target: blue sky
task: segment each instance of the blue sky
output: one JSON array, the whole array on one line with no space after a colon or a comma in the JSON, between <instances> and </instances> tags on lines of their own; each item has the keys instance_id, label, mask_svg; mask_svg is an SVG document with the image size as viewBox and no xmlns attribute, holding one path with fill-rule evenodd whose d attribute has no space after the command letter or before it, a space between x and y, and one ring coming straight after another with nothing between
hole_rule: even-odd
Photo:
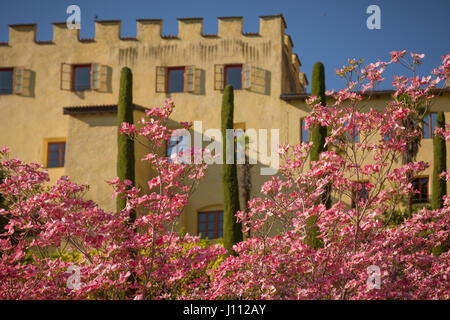
<instances>
[{"instance_id":1,"label":"blue sky","mask_svg":"<svg viewBox=\"0 0 450 320\"><path fill-rule=\"evenodd\" d=\"M286 32L291 35L294 43L294 49L303 64L302 69L310 79L313 63L320 60L325 64L327 89L342 87L342 81L335 76L335 68L343 66L349 57L364 58L368 61L387 60L391 50L405 50L427 54L421 69L426 74L441 61L441 56L450 52L450 0L277 0L229 0L225 1L211 0L83 0L0 0L0 42L8 41L9 34L8 25L22 23L38 23L37 40L50 40L52 36L52 22L63 22L67 19L66 8L73 3L81 7L81 38L95 37L94 22L96 15L100 20L113 19L122 20L122 36L136 36L136 18L163 18L163 34L176 34L178 27L176 17L204 17L204 33L217 33L217 16L244 16L244 32L255 32L259 30L259 15L284 14L288 27ZM381 8L381 30L369 30L366 26L367 17L366 8L374 3ZM401 67L397 67L385 75L387 80L381 88L389 88L393 73L405 73Z\"/></svg>"}]
</instances>

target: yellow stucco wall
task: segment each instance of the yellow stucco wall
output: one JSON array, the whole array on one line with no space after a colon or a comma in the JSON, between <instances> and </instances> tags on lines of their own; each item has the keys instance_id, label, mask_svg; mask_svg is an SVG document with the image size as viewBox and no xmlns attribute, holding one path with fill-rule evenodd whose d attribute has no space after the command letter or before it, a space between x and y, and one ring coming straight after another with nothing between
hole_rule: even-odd
<instances>
[{"instance_id":1,"label":"yellow stucco wall","mask_svg":"<svg viewBox=\"0 0 450 320\"><path fill-rule=\"evenodd\" d=\"M286 128L285 133L286 141L291 144L297 144L300 140L300 119L307 116L311 109L306 104L303 99L296 99L283 102L281 108L286 114L286 118L289 119ZM429 176L429 191L430 199L431 201L432 187L433 157L433 139L428 138L426 139L422 139L418 154L417 155L417 161L423 161L428 163L429 167L422 172L420 176ZM444 111L446 123L450 123L450 96L447 92L446 94L438 97L434 100L430 111L433 112ZM369 100L367 100L367 106L377 110L382 110L390 99L390 95L383 95L381 96L373 97ZM450 168L450 157L447 156L447 168ZM450 142L447 142L447 150L450 150ZM450 186L447 184L447 193L450 193ZM401 165L401 163L399 163L393 167L397 167ZM347 199L347 202L350 203L351 199Z\"/></svg>"},{"instance_id":2,"label":"yellow stucco wall","mask_svg":"<svg viewBox=\"0 0 450 320\"><path fill-rule=\"evenodd\" d=\"M161 106L166 99L172 98L177 106L172 118L177 121L202 121L204 131L211 128L220 128L222 92L214 89L215 64L250 64L252 68L251 89L236 90L234 123L245 123L246 129L280 129L280 143L286 142L294 144L299 142L300 118L306 116L309 110L303 100L283 101L280 94L294 91L298 93L305 92L306 77L300 72L301 62L294 53L291 39L285 32L286 25L282 16L260 16L260 29L258 34L242 34L242 17L224 17L218 19L218 35L202 35L202 19L179 19L179 31L177 36L161 37L162 20L137 20L137 39L120 39L120 21L96 21L95 39L79 40L77 30L67 30L65 23L54 25L53 42L35 42L36 25L21 25L11 26L9 44L0 44L0 67L24 67L27 75L25 91L19 95L0 95L0 145L8 145L12 150L12 155L29 162L42 162L45 157L44 139L63 139L67 141L65 167L48 169L53 181L61 175L70 175L73 180L80 183L86 182L92 187L87 195L107 210L115 210L115 201L111 199L112 188L104 182L114 177L116 172L117 132L115 113L96 113L80 115L63 115L62 107L73 106L117 105L121 67L128 66L133 71L133 98L135 104L147 107ZM222 174L220 165L213 165L186 207L180 222L188 233L197 233L197 215L199 211L220 209L222 205ZM78 92L61 90L61 63L77 64L100 63L105 73L101 90ZM155 93L156 71L157 66L196 66L196 81L194 93ZM137 184L145 189L152 174L147 165L140 161L145 151L140 145L136 145L136 168ZM259 175L261 163L252 168L252 196L258 196L261 184L270 177ZM424 141L418 158L431 162L430 141ZM433 110L448 110L450 102L448 96L440 98ZM382 107L385 101L381 98L373 102ZM142 112L135 111L135 119L141 118Z\"/></svg>"},{"instance_id":3,"label":"yellow stucco wall","mask_svg":"<svg viewBox=\"0 0 450 320\"><path fill-rule=\"evenodd\" d=\"M71 177L72 180L78 183L87 183L90 187L89 191L86 195L87 198L95 200L103 209L114 211L116 207L116 203L112 196L113 188L104 181L111 181L117 176L116 172L117 158L117 115L115 111L108 113L100 113L73 115L69 117L66 151L65 174ZM136 186L140 188L145 192L148 191L147 181L151 178L152 172L147 164L140 160L149 151L139 143L135 143L135 154L136 164L135 168L136 180ZM135 110L134 113L134 123L144 116L144 112Z\"/></svg>"},{"instance_id":4,"label":"yellow stucco wall","mask_svg":"<svg viewBox=\"0 0 450 320\"><path fill-rule=\"evenodd\" d=\"M90 188L87 197L93 199L103 207L108 210L113 210L115 207L115 202L111 197L113 191L112 187L106 184L104 180L111 180L117 176L116 172L117 144L117 116L115 112L110 114L97 114L87 115L67 116L69 121L68 128L68 138L66 146L67 150L65 168L65 174L70 176L72 180L78 183L84 183L89 184Z\"/></svg>"},{"instance_id":5,"label":"yellow stucco wall","mask_svg":"<svg viewBox=\"0 0 450 320\"><path fill-rule=\"evenodd\" d=\"M68 30L65 23L54 24L53 40L48 42L36 42L36 25L10 25L10 38L8 44L0 44L0 67L22 67L26 70L27 78L22 94L0 95L0 144L10 146L13 155L29 162L45 162L45 141L57 138L66 140L66 167L48 169L53 182L61 175L69 175L76 182L89 183L91 187L87 195L107 210L114 210L114 203L111 199L111 187L103 182L115 176L116 142L115 114L62 115L62 107L79 106L113 105L117 103L121 67L128 66L133 71L133 103L147 107L160 106L167 98L173 98L177 106L173 119L179 121L202 120L204 130L220 127L220 116L222 92L214 89L215 64L250 64L252 68L252 84L250 89L235 91L235 122L245 122L247 128L279 128L286 118L278 111L280 94L288 88L296 88L300 92L304 91L299 78L300 63L297 56L292 53L292 43L284 32L286 27L283 16L265 16L260 18L260 29L258 34L243 34L241 17L223 17L218 19L218 35L202 35L202 19L179 19L179 34L174 37L161 37L162 20L137 20L137 39L120 39L120 21L96 21L95 39L78 40L78 30ZM106 71L105 82L101 89L79 92L61 90L61 71L63 63L71 64L100 63ZM207 176L193 197L183 215L187 231L196 234L196 212L211 205L222 205L221 170L219 166L212 166ZM181 65L195 65L197 79L195 91L191 93L155 93L156 66L177 66ZM137 155L137 183L146 189L146 179L152 174ZM258 191L262 178L255 178L254 191ZM143 154L144 150L137 146L136 153Z\"/></svg>"}]
</instances>

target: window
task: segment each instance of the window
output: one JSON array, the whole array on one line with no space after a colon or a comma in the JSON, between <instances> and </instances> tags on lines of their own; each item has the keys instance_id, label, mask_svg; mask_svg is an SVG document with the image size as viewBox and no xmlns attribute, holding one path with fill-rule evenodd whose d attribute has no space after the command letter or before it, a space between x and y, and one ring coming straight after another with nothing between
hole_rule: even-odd
<instances>
[{"instance_id":1,"label":"window","mask_svg":"<svg viewBox=\"0 0 450 320\"><path fill-rule=\"evenodd\" d=\"M201 236L202 239L206 238L211 239L219 238L223 237L223 211L210 211L208 212L200 212L198 215L198 232Z\"/></svg>"},{"instance_id":2,"label":"window","mask_svg":"<svg viewBox=\"0 0 450 320\"><path fill-rule=\"evenodd\" d=\"M225 65L225 85L232 85L234 90L238 90L242 89L242 65Z\"/></svg>"},{"instance_id":3,"label":"window","mask_svg":"<svg viewBox=\"0 0 450 320\"><path fill-rule=\"evenodd\" d=\"M347 140L350 142L358 143L359 141L359 139L358 126L354 125L353 128L353 132L351 133L346 132L347 138ZM349 126L348 122L345 122L344 125L344 127L348 127Z\"/></svg>"},{"instance_id":4,"label":"window","mask_svg":"<svg viewBox=\"0 0 450 320\"><path fill-rule=\"evenodd\" d=\"M353 131L353 142L357 143L359 142L359 138L358 127L354 127L356 128Z\"/></svg>"},{"instance_id":5,"label":"window","mask_svg":"<svg viewBox=\"0 0 450 320\"><path fill-rule=\"evenodd\" d=\"M1 69L0 70L0 95L13 94L13 77L14 69L12 68L3 68Z\"/></svg>"},{"instance_id":6,"label":"window","mask_svg":"<svg viewBox=\"0 0 450 320\"><path fill-rule=\"evenodd\" d=\"M303 142L308 142L309 140L309 131L310 130L306 129L305 118L301 118L300 123L300 141Z\"/></svg>"},{"instance_id":7,"label":"window","mask_svg":"<svg viewBox=\"0 0 450 320\"><path fill-rule=\"evenodd\" d=\"M170 92L184 92L184 83L185 71L185 67L177 67L173 68L168 68L167 73L167 80L168 82L167 87L167 91Z\"/></svg>"},{"instance_id":8,"label":"window","mask_svg":"<svg viewBox=\"0 0 450 320\"><path fill-rule=\"evenodd\" d=\"M196 77L196 70L194 66L186 66L170 67L160 66L156 68L156 82L155 91L161 93L189 92L194 92L196 87L196 81L200 81Z\"/></svg>"},{"instance_id":9,"label":"window","mask_svg":"<svg viewBox=\"0 0 450 320\"><path fill-rule=\"evenodd\" d=\"M436 129L437 114L436 112L432 112L428 114L427 114L424 119L423 130L423 138L427 139L428 138L432 138L434 134L433 135L435 127Z\"/></svg>"},{"instance_id":10,"label":"window","mask_svg":"<svg viewBox=\"0 0 450 320\"><path fill-rule=\"evenodd\" d=\"M62 63L61 67L60 84L61 90L76 91L82 91L92 90L107 91L108 74L107 67L96 63L90 64L72 64Z\"/></svg>"},{"instance_id":11,"label":"window","mask_svg":"<svg viewBox=\"0 0 450 320\"><path fill-rule=\"evenodd\" d=\"M368 195L367 184L369 182L364 181L362 182L357 182L352 193L352 208L355 208L357 203L361 202L365 203L367 201L369 194Z\"/></svg>"},{"instance_id":12,"label":"window","mask_svg":"<svg viewBox=\"0 0 450 320\"><path fill-rule=\"evenodd\" d=\"M47 165L48 168L63 167L64 167L65 155L65 142L49 142L48 144Z\"/></svg>"},{"instance_id":13,"label":"window","mask_svg":"<svg viewBox=\"0 0 450 320\"><path fill-rule=\"evenodd\" d=\"M88 65L72 65L73 69L72 73L73 77L72 83L73 87L73 91L81 91L90 90L91 88L91 66L90 64Z\"/></svg>"},{"instance_id":14,"label":"window","mask_svg":"<svg viewBox=\"0 0 450 320\"><path fill-rule=\"evenodd\" d=\"M27 72L23 67L9 67L7 68L0 68L0 95L5 95L14 94L19 95L23 93L24 89L29 89L29 87L24 88L24 84L29 86L29 69ZM25 80L25 72L28 76Z\"/></svg>"},{"instance_id":15,"label":"window","mask_svg":"<svg viewBox=\"0 0 450 320\"><path fill-rule=\"evenodd\" d=\"M250 89L251 85L251 81L253 70L249 64L232 64L224 65L220 64L215 66L214 83L214 90L223 90L225 86L229 84L233 86L233 88L239 90L243 88L246 89Z\"/></svg>"},{"instance_id":16,"label":"window","mask_svg":"<svg viewBox=\"0 0 450 320\"><path fill-rule=\"evenodd\" d=\"M411 201L413 203L421 203L428 202L428 184L429 178L427 177L421 177L413 179L412 183L414 190L420 191L417 193L412 194Z\"/></svg>"}]
</instances>

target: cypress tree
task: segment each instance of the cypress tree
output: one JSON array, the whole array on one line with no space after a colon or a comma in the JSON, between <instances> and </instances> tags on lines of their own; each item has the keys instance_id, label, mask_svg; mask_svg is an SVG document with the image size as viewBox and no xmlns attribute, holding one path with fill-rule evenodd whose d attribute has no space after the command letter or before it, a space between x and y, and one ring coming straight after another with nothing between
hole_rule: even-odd
<instances>
[{"instance_id":1,"label":"cypress tree","mask_svg":"<svg viewBox=\"0 0 450 320\"><path fill-rule=\"evenodd\" d=\"M124 67L121 71L120 86L118 108L117 112L118 126L118 146L117 165L117 175L121 181L127 179L131 181L134 186L135 182L135 168L134 145L134 141L132 140L125 134L120 134L121 123L126 122L132 124L133 122L133 108L132 85L132 72L128 67ZM121 210L125 208L126 204L126 200L119 196L117 198L117 210ZM133 210L130 215L132 222L137 217Z\"/></svg>"},{"instance_id":2,"label":"cypress tree","mask_svg":"<svg viewBox=\"0 0 450 320\"><path fill-rule=\"evenodd\" d=\"M241 223L236 223L235 213L240 210L238 181L237 174L236 155L233 148L234 158L233 164L226 163L226 130L234 128L233 124L234 110L234 94L232 85L227 85L224 90L223 96L221 116L222 121L221 125L223 141L223 173L222 177L223 187L224 211L224 224L223 228L224 236L224 247L232 254L232 246L237 243L243 240L242 229Z\"/></svg>"},{"instance_id":3,"label":"cypress tree","mask_svg":"<svg viewBox=\"0 0 450 320\"><path fill-rule=\"evenodd\" d=\"M446 185L446 181L438 176L441 172L446 171L446 143L444 139L438 135L433 136L433 167L432 186L433 184L432 193L432 209L439 209L443 207L443 196L445 196L447 187ZM445 117L444 112L438 112L437 114L436 127L445 128Z\"/></svg>"},{"instance_id":4,"label":"cypress tree","mask_svg":"<svg viewBox=\"0 0 450 320\"><path fill-rule=\"evenodd\" d=\"M325 105L326 101L325 88L325 78L324 65L320 62L316 62L313 67L311 86L311 95L317 96L322 104ZM313 144L310 153L310 161L318 161L320 153L326 150L325 143L325 139L327 135L327 127L319 125L312 128L312 140ZM316 249L323 246L322 240L318 238L319 232L316 222L316 217L310 217L307 222L306 231L307 229L307 236L306 240L307 244ZM329 196L330 190L329 186L324 194L322 202L324 202L327 208L331 208L331 200Z\"/></svg>"},{"instance_id":5,"label":"cypress tree","mask_svg":"<svg viewBox=\"0 0 450 320\"><path fill-rule=\"evenodd\" d=\"M325 86L325 78L324 65L320 62L316 62L313 67L312 77L311 84L311 95L317 96L320 100L323 105L326 103ZM310 157L311 161L318 161L320 153L326 150L325 145L325 139L327 135L327 127L321 126L320 125L312 128L312 138L313 144L311 150Z\"/></svg>"}]
</instances>

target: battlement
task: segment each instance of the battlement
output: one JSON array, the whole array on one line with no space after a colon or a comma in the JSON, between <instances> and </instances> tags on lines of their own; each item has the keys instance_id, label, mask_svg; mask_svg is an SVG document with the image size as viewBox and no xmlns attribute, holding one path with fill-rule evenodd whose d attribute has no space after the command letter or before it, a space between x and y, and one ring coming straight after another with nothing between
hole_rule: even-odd
<instances>
[{"instance_id":1,"label":"battlement","mask_svg":"<svg viewBox=\"0 0 450 320\"><path fill-rule=\"evenodd\" d=\"M65 22L59 23L53 23L53 39L49 41L36 41L37 24L22 24L10 25L10 34L8 43L4 42L0 42L0 46L13 46L23 44L34 43L38 45L50 45L65 42L77 41L82 43L97 42L126 41L143 41L141 42L156 41L190 40L201 39L221 39L262 37L271 39L276 38L281 39L284 43L284 31L286 27L285 21L282 14L268 16L259 16L259 32L247 33L243 33L243 17L239 16L227 17L218 17L218 34L203 34L203 18L177 18L179 30L177 35L162 36L162 19L139 19L136 21L137 25L137 37L120 38L121 26L121 20L99 20L95 21L95 38L91 39L80 39L79 29L68 29Z\"/></svg>"},{"instance_id":2,"label":"battlement","mask_svg":"<svg viewBox=\"0 0 450 320\"><path fill-rule=\"evenodd\" d=\"M294 46L291 37L285 33L286 25L283 15L259 16L259 32L243 32L243 16L233 16L217 17L218 29L217 34L204 34L202 17L178 18L178 33L174 35L162 35L163 19L136 19L137 32L136 37L121 37L121 20L95 20L95 37L87 39L80 39L80 30L68 28L66 22L53 23L53 39L49 41L36 41L37 24L20 24L10 25L9 43L0 43L0 54L5 66L24 65L24 53L37 52L36 57L53 56L59 61L76 63L85 62L105 63L110 69L113 59L121 66L126 65L132 67L137 64L150 62L159 66L178 65L182 63L186 65L195 65L198 70L196 78L205 77L205 65L244 63L252 66L253 78L260 80L273 75L269 72L281 73L281 92L297 92L305 90L305 82L300 71L301 63L298 57L293 51ZM259 85L264 91L268 89L263 85Z\"/></svg>"}]
</instances>

